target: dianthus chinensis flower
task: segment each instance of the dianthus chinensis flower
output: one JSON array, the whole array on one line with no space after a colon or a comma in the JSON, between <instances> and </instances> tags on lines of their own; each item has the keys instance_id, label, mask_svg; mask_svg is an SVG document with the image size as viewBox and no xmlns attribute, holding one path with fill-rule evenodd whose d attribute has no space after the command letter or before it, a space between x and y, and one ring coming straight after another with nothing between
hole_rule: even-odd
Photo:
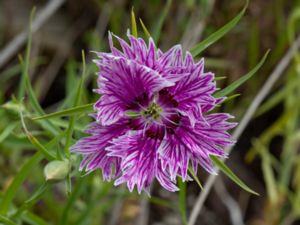
<instances>
[{"instance_id":1,"label":"dianthus chinensis flower","mask_svg":"<svg viewBox=\"0 0 300 225\"><path fill-rule=\"evenodd\" d=\"M80 170L91 171L101 168L104 180L115 179L114 185L126 183L131 192L136 184L139 194L143 189L149 194L151 185L155 179L166 189L170 191L178 190L176 183L177 175L185 181L191 179L187 173L189 165L196 173L198 164L210 173L216 173L209 155L213 155L223 158L227 156L223 148L234 143L230 135L227 131L237 124L226 121L233 116L225 113L208 113L224 99L215 99L212 95L216 90L216 86L213 73L204 71L204 58L195 63L190 52L186 52L184 56L180 45L176 45L166 52L157 49L151 37L147 46L143 39L128 35L130 44L116 36L122 50L117 49L113 44L113 36L109 33L110 52L97 52L99 59L94 61L99 68L98 79L98 87L95 91L101 95L100 99L94 105L96 122L92 123L87 131L91 135L80 140L72 147L72 151L84 155L80 166Z\"/></svg>"}]
</instances>

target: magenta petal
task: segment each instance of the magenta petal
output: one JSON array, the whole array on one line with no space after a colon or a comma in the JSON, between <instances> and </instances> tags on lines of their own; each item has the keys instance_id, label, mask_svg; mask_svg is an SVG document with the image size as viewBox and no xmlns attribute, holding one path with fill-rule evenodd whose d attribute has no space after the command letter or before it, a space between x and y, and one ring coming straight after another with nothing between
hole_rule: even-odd
<instances>
[{"instance_id":1,"label":"magenta petal","mask_svg":"<svg viewBox=\"0 0 300 225\"><path fill-rule=\"evenodd\" d=\"M136 184L139 193L143 190L149 190L150 186L153 182L155 178L169 191L174 191L178 189L170 179L170 178L166 171L162 170L161 163L159 160L158 150L160 145L160 141L155 139L149 138L144 136L142 131L129 133L113 140L112 145L107 148L110 156L119 157L122 161L121 166L122 170L122 174L115 182L115 186L126 182L128 187L131 192Z\"/></svg>"},{"instance_id":2,"label":"magenta petal","mask_svg":"<svg viewBox=\"0 0 300 225\"><path fill-rule=\"evenodd\" d=\"M80 165L80 169L89 172L99 168L102 169L103 177L104 180L108 180L112 179L115 175L119 173L120 169L120 159L114 157L108 156L108 152L104 149L110 145L110 141L114 138L124 134L127 130L127 120L123 120L110 126L103 126L97 123L92 123L87 132L92 135L79 140L76 144L71 147L70 151L77 153L82 154L84 158ZM115 168L113 172L113 167Z\"/></svg>"},{"instance_id":3,"label":"magenta petal","mask_svg":"<svg viewBox=\"0 0 300 225\"><path fill-rule=\"evenodd\" d=\"M133 101L144 93L148 93L151 94L165 87L169 87L175 84L169 81L161 76L158 72L136 63L136 62L126 59L109 55L105 55L108 59L101 62L99 66L101 73L98 80L99 86L98 93L103 95L99 101L95 105L95 109L98 111L97 116L97 121L104 125L109 125L120 119L124 114L128 107Z\"/></svg>"}]
</instances>

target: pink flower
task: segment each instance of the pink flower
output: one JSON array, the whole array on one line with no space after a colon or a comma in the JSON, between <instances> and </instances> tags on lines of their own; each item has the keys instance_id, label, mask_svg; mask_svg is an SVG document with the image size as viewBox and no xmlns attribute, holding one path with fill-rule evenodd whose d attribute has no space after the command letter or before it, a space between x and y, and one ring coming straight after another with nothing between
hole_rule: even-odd
<instances>
[{"instance_id":1,"label":"pink flower","mask_svg":"<svg viewBox=\"0 0 300 225\"><path fill-rule=\"evenodd\" d=\"M216 85L213 73L204 71L204 60L195 63L190 52L186 52L184 58L180 44L164 53L155 47L154 41L150 38L148 46L143 39L129 35L130 45L119 37L114 36L121 44L122 52L113 46L112 35L109 33L110 53L101 52L97 53L99 59L95 61L99 68L97 93L101 96L94 106L96 113L96 120L86 132L91 135L80 140L72 147L71 151L84 155L80 168L89 171L101 168L104 180L115 179L115 186L125 182L131 192L136 184L139 193L143 190L149 193L151 185L156 178L165 189L172 191L178 190L175 177L180 176L184 181L192 179L187 174L189 164L196 173L198 164L211 173L216 173L209 155L215 155L222 158L227 157L223 148L234 143L231 136L227 131L237 125L226 120L233 117L225 113L208 113L224 99L216 99L212 95L216 90Z\"/></svg>"}]
</instances>

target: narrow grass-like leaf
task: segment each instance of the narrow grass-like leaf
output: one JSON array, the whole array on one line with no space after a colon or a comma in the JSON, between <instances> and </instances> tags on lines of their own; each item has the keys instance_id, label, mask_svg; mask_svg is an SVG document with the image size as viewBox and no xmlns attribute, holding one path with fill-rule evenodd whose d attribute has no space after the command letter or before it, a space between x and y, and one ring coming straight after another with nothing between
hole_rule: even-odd
<instances>
[{"instance_id":1,"label":"narrow grass-like leaf","mask_svg":"<svg viewBox=\"0 0 300 225\"><path fill-rule=\"evenodd\" d=\"M36 9L35 6L31 11L30 16L28 34L28 39L26 49L26 54L25 58L24 69L22 70L22 74L19 88L18 95L18 100L20 100L24 97L26 84L26 78L29 68L29 64L31 48L32 40L32 23Z\"/></svg>"},{"instance_id":2,"label":"narrow grass-like leaf","mask_svg":"<svg viewBox=\"0 0 300 225\"><path fill-rule=\"evenodd\" d=\"M22 206L18 208L18 210L14 213L13 218L17 218L26 210L34 204L41 198L43 194L47 189L49 187L49 183L48 182L44 182L33 194L29 199L24 202Z\"/></svg>"},{"instance_id":3,"label":"narrow grass-like leaf","mask_svg":"<svg viewBox=\"0 0 300 225\"><path fill-rule=\"evenodd\" d=\"M82 76L80 80L80 82L78 86L76 95L74 101L74 107L78 106L80 102L82 90L83 89L84 81L86 70L85 55L83 50L82 53L82 60L83 64L82 71ZM66 132L66 140L65 147L64 149L67 156L69 159L70 154L69 149L71 142L73 131L74 126L75 122L75 117L76 116L72 115L69 120L69 124L68 128Z\"/></svg>"},{"instance_id":4,"label":"narrow grass-like leaf","mask_svg":"<svg viewBox=\"0 0 300 225\"><path fill-rule=\"evenodd\" d=\"M225 88L219 91L214 94L214 97L219 98L219 97L223 97L229 94L235 90L245 82L251 78L260 68L264 63L269 53L269 50L268 50L258 64L250 71L245 75L243 76L239 79L235 81L231 84Z\"/></svg>"},{"instance_id":5,"label":"narrow grass-like leaf","mask_svg":"<svg viewBox=\"0 0 300 225\"><path fill-rule=\"evenodd\" d=\"M89 113L93 112L93 107L94 103L89 103L91 104L87 104L70 108L61 111L48 114L41 116L31 118L34 120L48 119L52 118L68 116L83 113Z\"/></svg>"},{"instance_id":6,"label":"narrow grass-like leaf","mask_svg":"<svg viewBox=\"0 0 300 225\"><path fill-rule=\"evenodd\" d=\"M274 204L278 203L278 198L279 194L277 190L277 186L278 186L275 180L275 177L273 172L272 169L271 161L269 153L266 147L257 139L254 143L253 143L255 147L260 154L262 159L261 165L263 174L268 196L268 198L272 204Z\"/></svg>"},{"instance_id":7,"label":"narrow grass-like leaf","mask_svg":"<svg viewBox=\"0 0 300 225\"><path fill-rule=\"evenodd\" d=\"M26 72L25 77L25 86L28 93L31 104L36 112L41 115L44 114L45 114L37 99L33 90L29 79ZM43 121L41 124L41 125L44 129L48 131L54 135L56 135L60 132L59 131L50 121ZM22 68L24 69L23 66L24 65L23 61L21 57L19 57Z\"/></svg>"},{"instance_id":8,"label":"narrow grass-like leaf","mask_svg":"<svg viewBox=\"0 0 300 225\"><path fill-rule=\"evenodd\" d=\"M22 219L27 223L31 225L49 225L44 219L37 215L31 212L28 211L26 212L22 215Z\"/></svg>"},{"instance_id":9,"label":"narrow grass-like leaf","mask_svg":"<svg viewBox=\"0 0 300 225\"><path fill-rule=\"evenodd\" d=\"M291 117L292 116L292 112L290 111L288 111L282 115L277 120L272 123L272 125L267 128L259 137L260 142L265 145L267 145L271 139L275 136L279 134L281 134L284 129L285 126ZM257 151L254 147L247 151L247 153L245 159L247 163L251 163L254 159L258 152Z\"/></svg>"},{"instance_id":10,"label":"narrow grass-like leaf","mask_svg":"<svg viewBox=\"0 0 300 225\"><path fill-rule=\"evenodd\" d=\"M191 175L198 185L199 186L202 191L203 189L203 187L200 181L197 176L194 172L192 168L191 170L190 166L188 169Z\"/></svg>"},{"instance_id":11,"label":"narrow grass-like leaf","mask_svg":"<svg viewBox=\"0 0 300 225\"><path fill-rule=\"evenodd\" d=\"M243 16L247 8L248 4L248 0L247 0L245 5L241 12L229 22L221 28L212 34L207 38L203 41L199 43L190 50L193 57L197 56L198 55L204 50L211 45L217 41L221 38L233 28L234 28Z\"/></svg>"},{"instance_id":12,"label":"narrow grass-like leaf","mask_svg":"<svg viewBox=\"0 0 300 225\"><path fill-rule=\"evenodd\" d=\"M214 80L218 81L219 80L223 80L227 78L226 76L218 76L220 77L215 77Z\"/></svg>"},{"instance_id":13,"label":"narrow grass-like leaf","mask_svg":"<svg viewBox=\"0 0 300 225\"><path fill-rule=\"evenodd\" d=\"M291 91L299 86L299 83L297 82L291 82L286 85L280 90L279 90L265 102L258 108L254 116L255 117L257 117L263 114L271 109L281 102L290 92Z\"/></svg>"},{"instance_id":14,"label":"narrow grass-like leaf","mask_svg":"<svg viewBox=\"0 0 300 225\"><path fill-rule=\"evenodd\" d=\"M137 28L136 20L134 12L134 8L132 6L131 15L131 23L132 31L131 29L132 34L134 37L138 37L138 33Z\"/></svg>"},{"instance_id":15,"label":"narrow grass-like leaf","mask_svg":"<svg viewBox=\"0 0 300 225\"><path fill-rule=\"evenodd\" d=\"M82 51L82 74L79 85L78 86L77 92L75 96L74 103L74 107L78 106L80 102L83 89L84 85L84 80L86 72L85 54L83 50ZM73 114L69 119L69 125L66 131L66 140L65 144L64 151L68 159L70 159L70 155L69 146L70 148L75 122L75 117ZM66 179L66 190L68 195L71 195L71 177L69 173L68 172Z\"/></svg>"},{"instance_id":16,"label":"narrow grass-like leaf","mask_svg":"<svg viewBox=\"0 0 300 225\"><path fill-rule=\"evenodd\" d=\"M248 192L255 195L259 195L258 193L254 191L250 188L239 178L232 172L230 168L228 168L224 162L217 157L213 155L210 155L210 157L217 167L226 175L234 182L243 189Z\"/></svg>"},{"instance_id":17,"label":"narrow grass-like leaf","mask_svg":"<svg viewBox=\"0 0 300 225\"><path fill-rule=\"evenodd\" d=\"M230 101L240 96L240 94L234 94L232 95L227 97L223 102L223 103L226 102Z\"/></svg>"},{"instance_id":18,"label":"narrow grass-like leaf","mask_svg":"<svg viewBox=\"0 0 300 225\"><path fill-rule=\"evenodd\" d=\"M186 182L183 182L180 178L178 183L179 185L179 209L181 216L183 225L187 225L187 221L186 208Z\"/></svg>"},{"instance_id":19,"label":"narrow grass-like leaf","mask_svg":"<svg viewBox=\"0 0 300 225\"><path fill-rule=\"evenodd\" d=\"M72 208L76 201L78 199L84 188L84 186L87 181L86 177L78 177L77 182L74 188L74 189L68 199L67 203L66 203L62 213L61 216L59 224L62 225L63 225L67 224L68 220L68 217L70 209Z\"/></svg>"},{"instance_id":20,"label":"narrow grass-like leaf","mask_svg":"<svg viewBox=\"0 0 300 225\"><path fill-rule=\"evenodd\" d=\"M24 130L26 135L31 143L50 161L56 159L54 155L47 150L34 136L29 132L24 121L23 115L21 109L20 111L20 115L22 126Z\"/></svg>"},{"instance_id":21,"label":"narrow grass-like leaf","mask_svg":"<svg viewBox=\"0 0 300 225\"><path fill-rule=\"evenodd\" d=\"M166 200L159 198L160 197L151 196L151 198L147 197L146 199L150 202L154 204L156 204L160 206L172 209L177 209L177 207L173 204L170 202Z\"/></svg>"},{"instance_id":22,"label":"narrow grass-like leaf","mask_svg":"<svg viewBox=\"0 0 300 225\"><path fill-rule=\"evenodd\" d=\"M77 62L74 60L72 59L68 61L66 68L66 83L65 87L66 89L66 93L67 99L74 91L74 85L76 85L76 76Z\"/></svg>"},{"instance_id":23,"label":"narrow grass-like leaf","mask_svg":"<svg viewBox=\"0 0 300 225\"><path fill-rule=\"evenodd\" d=\"M2 224L11 225L16 225L18 224L8 218L2 215L0 215L0 220L1 224L4 223Z\"/></svg>"},{"instance_id":24,"label":"narrow grass-like leaf","mask_svg":"<svg viewBox=\"0 0 300 225\"><path fill-rule=\"evenodd\" d=\"M12 123L8 125L3 131L0 135L0 143L4 141L11 133L16 127L17 125L17 123Z\"/></svg>"},{"instance_id":25,"label":"narrow grass-like leaf","mask_svg":"<svg viewBox=\"0 0 300 225\"><path fill-rule=\"evenodd\" d=\"M157 21L156 26L155 24L154 28L151 33L152 33L152 36L156 44L158 42L163 25L167 15L169 11L171 6L172 0L167 0L166 4L162 12Z\"/></svg>"},{"instance_id":26,"label":"narrow grass-like leaf","mask_svg":"<svg viewBox=\"0 0 300 225\"><path fill-rule=\"evenodd\" d=\"M141 18L139 20L145 35L146 35L146 38L149 39L151 37L150 33L143 22Z\"/></svg>"},{"instance_id":27,"label":"narrow grass-like leaf","mask_svg":"<svg viewBox=\"0 0 300 225\"><path fill-rule=\"evenodd\" d=\"M41 161L43 157L41 153L40 152L36 152L22 167L18 173L17 173L12 182L8 188L4 196L0 205L0 214L6 215L4 214L6 214L13 199L16 194L24 181L34 167Z\"/></svg>"}]
</instances>

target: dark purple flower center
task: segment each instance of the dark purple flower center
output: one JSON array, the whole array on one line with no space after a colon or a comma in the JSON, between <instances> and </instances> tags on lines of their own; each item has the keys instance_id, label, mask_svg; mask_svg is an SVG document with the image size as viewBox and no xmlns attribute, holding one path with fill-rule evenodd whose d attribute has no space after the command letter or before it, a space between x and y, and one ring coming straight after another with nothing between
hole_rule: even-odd
<instances>
[{"instance_id":1,"label":"dark purple flower center","mask_svg":"<svg viewBox=\"0 0 300 225\"><path fill-rule=\"evenodd\" d=\"M145 135L150 138L162 140L166 132L169 134L174 134L176 129L180 124L182 116L177 110L178 102L174 98L172 94L166 89L163 89L151 96L145 92L135 98L132 102L127 105L127 114L130 118L129 123L129 127L134 130L145 129Z\"/></svg>"}]
</instances>

